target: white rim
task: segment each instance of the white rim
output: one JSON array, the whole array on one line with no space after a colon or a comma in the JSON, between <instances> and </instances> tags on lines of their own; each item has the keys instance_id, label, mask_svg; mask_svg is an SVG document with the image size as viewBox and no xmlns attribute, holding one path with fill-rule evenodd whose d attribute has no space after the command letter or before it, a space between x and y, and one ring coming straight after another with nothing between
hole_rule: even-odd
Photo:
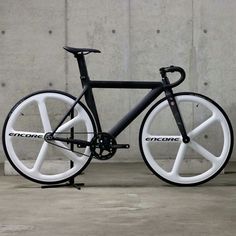
<instances>
[{"instance_id":1,"label":"white rim","mask_svg":"<svg viewBox=\"0 0 236 236\"><path fill-rule=\"evenodd\" d=\"M40 170L46 157L47 152L50 144L49 144L43 140L45 134L52 131L45 101L49 98L56 99L70 105L74 103L73 99L59 93L47 93L40 93L32 96L28 98L18 105L13 112L10 117L7 124L5 134L5 138L6 148L11 159L15 166L22 172L29 177L38 181L49 182L53 182L60 181L66 179L75 174L85 165L89 158L90 152L89 146L85 150L84 155L79 155L67 150L60 148L54 147L64 155L70 160L74 162L74 167L69 169L63 173L48 175L50 174L42 174ZM17 154L14 149L13 139L19 138L11 134L17 134L15 133L39 135L41 138L37 139L43 143L35 161L33 168L29 168L25 165L23 161L18 158ZM43 127L44 132L38 133L34 132L30 132L30 130L14 130L14 125L17 121L18 117L23 109L33 103L37 103ZM93 126L91 121L88 115L84 109L78 104L74 107L78 114L73 119L65 123L59 128L57 132L62 132L67 129L72 127L79 122L83 121L85 125L87 132L93 132ZM91 140L93 136L93 133L87 135L87 141ZM62 142L56 141L56 144L66 147Z\"/></svg>"},{"instance_id":2,"label":"white rim","mask_svg":"<svg viewBox=\"0 0 236 236\"><path fill-rule=\"evenodd\" d=\"M183 184L192 184L197 183L203 181L207 179L216 173L221 168L228 156L230 149L230 144L231 140L230 131L227 121L220 110L213 104L205 99L198 96L184 95L180 95L176 97L177 103L186 102L195 102L200 104L211 111L211 117L206 120L188 133L191 141L186 144L182 142L181 136L167 136L170 138L179 138L175 143L179 141L179 148L171 171L168 172L161 167L155 160L151 153L149 146L149 142L147 141L147 137L150 137L149 129L152 122L156 117L157 114L169 106L167 100L165 100L156 107L153 110L149 115L143 127L142 134L142 144L143 152L147 161L153 170L158 174L164 178L172 182ZM224 141L222 151L220 155L216 156L208 150L195 141L193 139L203 132L206 128L213 124L214 122L218 122L222 128ZM181 164L186 154L187 148L189 148L195 151L212 164L211 168L204 172L203 173L188 177L180 176L179 172ZM165 137L159 134L156 136L152 135L152 137L158 138L159 137Z\"/></svg>"}]
</instances>

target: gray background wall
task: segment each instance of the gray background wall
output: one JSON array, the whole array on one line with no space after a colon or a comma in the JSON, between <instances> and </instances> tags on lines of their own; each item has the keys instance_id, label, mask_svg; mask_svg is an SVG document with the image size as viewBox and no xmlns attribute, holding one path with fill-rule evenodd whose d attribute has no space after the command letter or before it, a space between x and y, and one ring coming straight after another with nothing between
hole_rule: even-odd
<instances>
[{"instance_id":1,"label":"gray background wall","mask_svg":"<svg viewBox=\"0 0 236 236\"><path fill-rule=\"evenodd\" d=\"M77 95L81 89L76 62L72 56L65 53L61 46L68 45L79 47L90 47L100 49L103 53L87 56L87 62L91 78L107 80L155 80L160 79L157 68L173 64L182 66L186 70L187 80L178 90L189 90L205 94L211 97L224 107L232 121L234 128L236 115L235 103L236 41L236 1L232 0L112 0L92 0L88 1L80 0L0 0L0 127L2 127L5 118L12 105L22 97L36 90L45 89L60 89ZM142 95L142 91L135 92L116 90L100 90L94 92L98 102L98 107L104 129L109 129L115 121L131 108ZM118 138L124 142L130 142L132 146L131 152L121 151L118 161L136 160L140 159L138 144L138 133L142 116ZM1 162L5 159L1 148L0 157ZM106 99L111 95L115 100ZM117 108L111 110L112 106Z\"/></svg>"}]
</instances>

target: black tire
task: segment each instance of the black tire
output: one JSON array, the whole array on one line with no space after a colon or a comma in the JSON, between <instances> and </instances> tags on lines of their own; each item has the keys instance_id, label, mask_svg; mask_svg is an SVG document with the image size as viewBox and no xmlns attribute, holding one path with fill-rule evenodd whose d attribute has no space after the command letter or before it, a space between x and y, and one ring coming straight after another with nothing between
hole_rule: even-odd
<instances>
[{"instance_id":1,"label":"black tire","mask_svg":"<svg viewBox=\"0 0 236 236\"><path fill-rule=\"evenodd\" d=\"M8 152L6 145L5 135L7 123L8 123L9 119L14 111L22 102L31 97L42 93L55 93L63 95L68 97L74 100L76 100L77 99L73 96L65 92L57 90L41 90L43 91L38 91L28 95L23 98L13 106L13 107L8 114L3 127L2 136L3 148L6 156L8 160L14 169L21 175L31 181L41 184L57 184L65 182L73 178L81 173L89 164L92 158L90 157L85 164L78 172L71 176L65 179L63 179L59 181L49 181L51 182L45 181L40 181L36 179L30 177L17 168L17 167L11 159L11 158ZM96 131L96 126L93 117L90 112L88 108L82 103L79 101L78 103L85 111L88 115L91 121L94 131L95 133Z\"/></svg>"},{"instance_id":2,"label":"black tire","mask_svg":"<svg viewBox=\"0 0 236 236\"><path fill-rule=\"evenodd\" d=\"M163 102L167 100L167 98L166 97L162 99L152 106L145 116L143 120L140 128L139 137L139 145L142 156L145 163L150 170L158 177L162 180L170 184L178 186L194 186L199 185L205 183L209 181L215 177L220 173L222 172L229 160L232 153L234 143L234 139L233 130L231 123L227 115L221 107L215 102L209 98L203 95L195 93L189 92L184 92L180 93L174 94L175 97L183 95L187 95L196 96L206 100L211 103L218 108L218 109L222 114L227 122L230 132L230 146L229 151L227 157L224 162L221 166L219 170L208 178L196 183L180 183L168 180L155 171L147 160L147 159L144 153L142 142L142 134L145 123L151 112L158 106Z\"/></svg>"}]
</instances>

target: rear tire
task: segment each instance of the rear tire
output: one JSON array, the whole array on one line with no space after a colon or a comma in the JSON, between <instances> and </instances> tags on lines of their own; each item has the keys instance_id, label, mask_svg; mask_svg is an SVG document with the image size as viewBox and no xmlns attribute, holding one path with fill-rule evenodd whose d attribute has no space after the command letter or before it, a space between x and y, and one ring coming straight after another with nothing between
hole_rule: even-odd
<instances>
[{"instance_id":1,"label":"rear tire","mask_svg":"<svg viewBox=\"0 0 236 236\"><path fill-rule=\"evenodd\" d=\"M72 105L76 98L62 91L47 90L37 92L29 95L20 100L10 111L5 121L2 135L4 151L10 163L18 173L30 180L42 184L54 184L63 182L68 180L82 172L91 161L89 146L83 149L74 148L79 154L65 149L70 149L70 145L62 142L56 141L50 144L44 140L45 133L52 131L58 124ZM89 141L92 139L96 130L95 124L89 111L80 101L74 108L74 119L67 119L57 130L56 135L63 135L67 138L71 133L71 128L74 128L74 132L75 138L82 139ZM55 168L51 163L52 162L59 166ZM73 161L73 166L72 168L69 161Z\"/></svg>"}]
</instances>

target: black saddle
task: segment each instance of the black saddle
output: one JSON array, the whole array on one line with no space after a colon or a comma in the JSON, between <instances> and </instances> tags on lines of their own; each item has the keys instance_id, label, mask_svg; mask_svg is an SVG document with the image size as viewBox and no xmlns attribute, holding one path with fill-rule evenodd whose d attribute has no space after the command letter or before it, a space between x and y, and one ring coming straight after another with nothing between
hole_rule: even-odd
<instances>
[{"instance_id":1,"label":"black saddle","mask_svg":"<svg viewBox=\"0 0 236 236\"><path fill-rule=\"evenodd\" d=\"M62 48L66 49L65 50L69 52L75 54L73 55L81 53L82 54L96 53L100 53L102 52L96 49L86 48L75 48L66 46Z\"/></svg>"}]
</instances>

